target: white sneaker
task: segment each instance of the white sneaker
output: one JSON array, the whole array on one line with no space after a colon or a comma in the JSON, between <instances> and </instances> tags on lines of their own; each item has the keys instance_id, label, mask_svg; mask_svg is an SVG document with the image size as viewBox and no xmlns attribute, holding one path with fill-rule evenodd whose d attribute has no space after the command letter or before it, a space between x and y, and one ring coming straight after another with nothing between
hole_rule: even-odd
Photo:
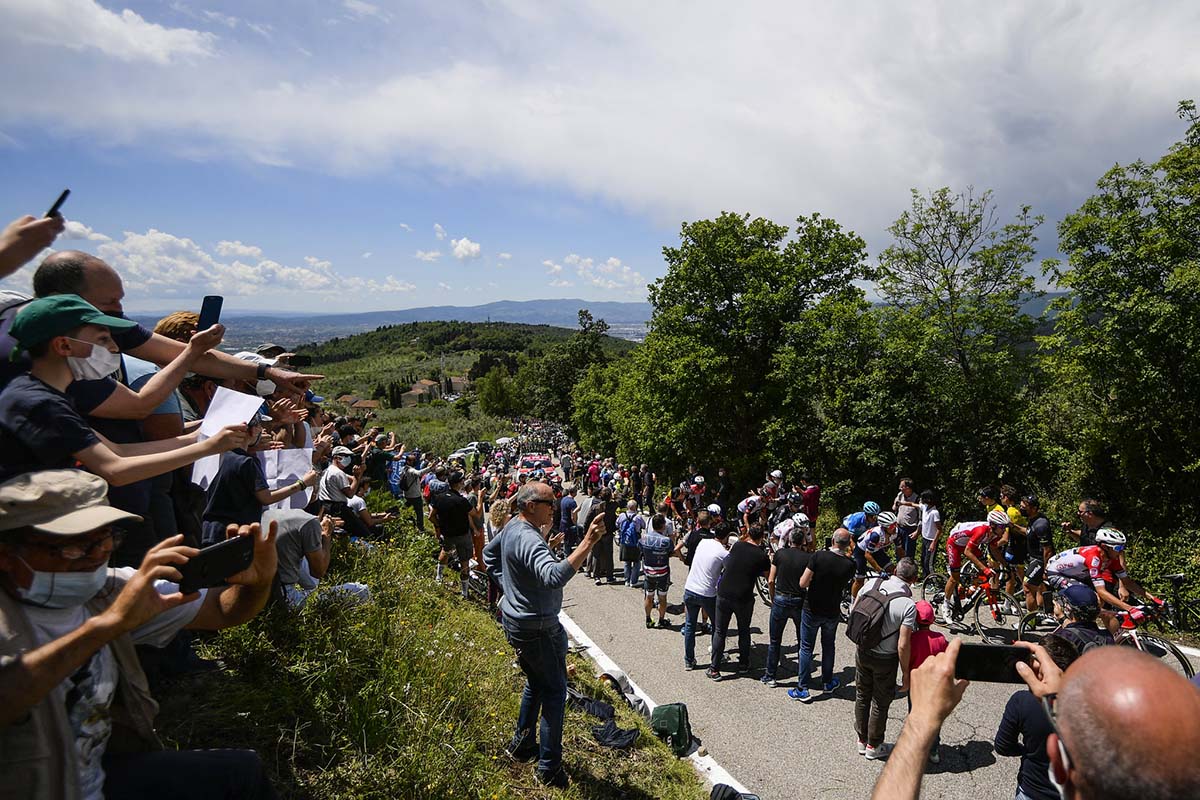
<instances>
[{"instance_id":1,"label":"white sneaker","mask_svg":"<svg viewBox=\"0 0 1200 800\"><path fill-rule=\"evenodd\" d=\"M865 742L859 741L857 745L857 751L859 755L865 755L867 750L867 746Z\"/></svg>"},{"instance_id":2,"label":"white sneaker","mask_svg":"<svg viewBox=\"0 0 1200 800\"><path fill-rule=\"evenodd\" d=\"M885 759L889 756L892 749L892 745L886 743L882 743L877 747L866 746L864 754L867 760L880 760Z\"/></svg>"}]
</instances>

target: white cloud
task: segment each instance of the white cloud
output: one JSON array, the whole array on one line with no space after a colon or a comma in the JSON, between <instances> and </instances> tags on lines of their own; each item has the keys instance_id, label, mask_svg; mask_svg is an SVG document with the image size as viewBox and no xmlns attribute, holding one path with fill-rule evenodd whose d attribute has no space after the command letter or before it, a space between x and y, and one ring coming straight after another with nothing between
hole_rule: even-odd
<instances>
[{"instance_id":1,"label":"white cloud","mask_svg":"<svg viewBox=\"0 0 1200 800\"><path fill-rule=\"evenodd\" d=\"M453 289L453 287L443 282L437 282L437 287L443 290L449 291Z\"/></svg>"},{"instance_id":2,"label":"white cloud","mask_svg":"<svg viewBox=\"0 0 1200 800\"><path fill-rule=\"evenodd\" d=\"M209 33L183 28L168 28L148 21L128 8L118 14L103 7L93 0L7 0L0 8L0 39L14 39L43 47L63 47L73 50L97 50L112 58L125 62L148 61L159 64L167 64L175 60L214 55L215 37Z\"/></svg>"},{"instance_id":3,"label":"white cloud","mask_svg":"<svg viewBox=\"0 0 1200 800\"><path fill-rule=\"evenodd\" d=\"M361 253L361 258L365 259L369 259L373 256L373 252L369 251L368 251Z\"/></svg>"},{"instance_id":4,"label":"white cloud","mask_svg":"<svg viewBox=\"0 0 1200 800\"><path fill-rule=\"evenodd\" d=\"M582 281L593 286L607 290L621 290L630 294L644 294L648 281L643 275L622 262L620 258L610 257L601 262L597 262L592 258L572 253L563 258L563 264L574 268ZM542 262L551 267L551 274L557 274L562 271L562 266L550 261Z\"/></svg>"},{"instance_id":5,"label":"white cloud","mask_svg":"<svg viewBox=\"0 0 1200 800\"><path fill-rule=\"evenodd\" d=\"M218 255L225 257L256 258L262 258L262 248L256 246L244 244L239 241L227 241L223 240L218 242L215 248Z\"/></svg>"},{"instance_id":6,"label":"white cloud","mask_svg":"<svg viewBox=\"0 0 1200 800\"><path fill-rule=\"evenodd\" d=\"M543 266L547 267L548 274L555 275L561 274L563 270L563 266L548 259L542 262Z\"/></svg>"},{"instance_id":7,"label":"white cloud","mask_svg":"<svg viewBox=\"0 0 1200 800\"><path fill-rule=\"evenodd\" d=\"M111 241L110 237L104 234L93 231L93 229L75 220L68 220L65 224L64 231L61 238L71 240L83 240L103 242Z\"/></svg>"},{"instance_id":8,"label":"white cloud","mask_svg":"<svg viewBox=\"0 0 1200 800\"><path fill-rule=\"evenodd\" d=\"M433 228L435 235L438 240L444 240L446 237L446 232L442 225L435 223Z\"/></svg>"},{"instance_id":9,"label":"white cloud","mask_svg":"<svg viewBox=\"0 0 1200 800\"><path fill-rule=\"evenodd\" d=\"M560 279L557 279L550 281L549 286L556 288L564 287L568 287L574 285L570 282L565 280Z\"/></svg>"},{"instance_id":10,"label":"white cloud","mask_svg":"<svg viewBox=\"0 0 1200 800\"><path fill-rule=\"evenodd\" d=\"M512 254L507 252L502 252L497 255L498 259L507 261L512 259Z\"/></svg>"},{"instance_id":11,"label":"white cloud","mask_svg":"<svg viewBox=\"0 0 1200 800\"><path fill-rule=\"evenodd\" d=\"M377 6L362 0L342 0L342 5L352 18L361 19L368 17L373 17L383 21L387 21L391 18Z\"/></svg>"},{"instance_id":12,"label":"white cloud","mask_svg":"<svg viewBox=\"0 0 1200 800\"><path fill-rule=\"evenodd\" d=\"M435 262L442 254L441 252L436 250L430 251L417 250L414 255L416 259L427 262Z\"/></svg>"},{"instance_id":13,"label":"white cloud","mask_svg":"<svg viewBox=\"0 0 1200 800\"><path fill-rule=\"evenodd\" d=\"M412 232L412 227L405 223L399 223L399 227L403 230L407 232Z\"/></svg>"},{"instance_id":14,"label":"white cloud","mask_svg":"<svg viewBox=\"0 0 1200 800\"><path fill-rule=\"evenodd\" d=\"M479 243L473 242L464 236L463 238L451 240L452 249L452 253L455 258L459 260L477 259L481 253L481 247Z\"/></svg>"}]
</instances>

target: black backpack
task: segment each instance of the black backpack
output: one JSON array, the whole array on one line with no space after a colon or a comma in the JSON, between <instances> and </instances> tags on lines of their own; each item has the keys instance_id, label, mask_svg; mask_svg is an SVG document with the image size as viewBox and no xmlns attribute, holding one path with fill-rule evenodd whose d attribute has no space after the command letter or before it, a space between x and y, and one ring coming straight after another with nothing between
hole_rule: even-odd
<instances>
[{"instance_id":1,"label":"black backpack","mask_svg":"<svg viewBox=\"0 0 1200 800\"><path fill-rule=\"evenodd\" d=\"M883 637L883 630L887 609L891 601L900 597L911 597L911 589L906 585L902 593L886 594L880 590L885 577L879 577L869 589L864 588L859 594L850 612L846 630L847 637L862 649L871 649L877 647Z\"/></svg>"}]
</instances>

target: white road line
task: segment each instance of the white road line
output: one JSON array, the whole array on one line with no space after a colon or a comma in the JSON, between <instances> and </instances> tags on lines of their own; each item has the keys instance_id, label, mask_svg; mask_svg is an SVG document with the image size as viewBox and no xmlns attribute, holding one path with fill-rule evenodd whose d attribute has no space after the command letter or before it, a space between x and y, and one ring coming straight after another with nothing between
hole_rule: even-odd
<instances>
[{"instance_id":1,"label":"white road line","mask_svg":"<svg viewBox=\"0 0 1200 800\"><path fill-rule=\"evenodd\" d=\"M559 620L573 640L584 647L586 654L605 672L622 669L564 612L560 611ZM701 756L696 751L687 756L696 770L709 784L714 786L719 783L727 784L742 793L751 793L729 773L710 755ZM646 704L648 710L652 711L657 705L635 682L626 670L620 670L626 675L631 691Z\"/></svg>"},{"instance_id":2,"label":"white road line","mask_svg":"<svg viewBox=\"0 0 1200 800\"><path fill-rule=\"evenodd\" d=\"M1190 656L1196 657L1200 657L1200 649L1176 643L1176 645L1181 651Z\"/></svg>"}]
</instances>

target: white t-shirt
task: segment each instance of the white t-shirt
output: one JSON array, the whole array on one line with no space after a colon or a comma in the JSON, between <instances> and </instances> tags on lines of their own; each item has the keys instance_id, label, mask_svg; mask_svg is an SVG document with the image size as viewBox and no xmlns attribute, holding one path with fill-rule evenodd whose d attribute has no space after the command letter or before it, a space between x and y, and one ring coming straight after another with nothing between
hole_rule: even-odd
<instances>
[{"instance_id":1,"label":"white t-shirt","mask_svg":"<svg viewBox=\"0 0 1200 800\"><path fill-rule=\"evenodd\" d=\"M345 491L351 485L351 477L336 467L330 466L322 473L319 483L318 500L328 502L347 502L349 493Z\"/></svg>"},{"instance_id":2,"label":"white t-shirt","mask_svg":"<svg viewBox=\"0 0 1200 800\"><path fill-rule=\"evenodd\" d=\"M935 539L937 535L937 526L941 521L941 516L940 511L936 508L930 508L923 503L920 504L921 522L920 524L922 537L926 540L931 541Z\"/></svg>"},{"instance_id":3,"label":"white t-shirt","mask_svg":"<svg viewBox=\"0 0 1200 800\"><path fill-rule=\"evenodd\" d=\"M361 497L356 495L347 501L347 508L356 515L359 514L366 509L366 501Z\"/></svg>"},{"instance_id":4,"label":"white t-shirt","mask_svg":"<svg viewBox=\"0 0 1200 800\"><path fill-rule=\"evenodd\" d=\"M53 690L52 696L65 706L68 720L73 730L78 764L81 796L85 800L102 800L105 777L101 760L111 733L110 709L118 678L116 662L109 646L104 646ZM207 590L202 589L197 600L165 611L131 633L134 643L162 647L197 615ZM80 628L91 615L86 608L53 609L25 606L37 646L42 646ZM158 580L155 585L161 595L169 595L178 592L178 584ZM137 571L131 567L109 570L127 580Z\"/></svg>"},{"instance_id":5,"label":"white t-shirt","mask_svg":"<svg viewBox=\"0 0 1200 800\"><path fill-rule=\"evenodd\" d=\"M729 553L717 539L702 539L699 544L691 565L684 590L706 597L716 597L717 587L724 561L728 558Z\"/></svg>"}]
</instances>

